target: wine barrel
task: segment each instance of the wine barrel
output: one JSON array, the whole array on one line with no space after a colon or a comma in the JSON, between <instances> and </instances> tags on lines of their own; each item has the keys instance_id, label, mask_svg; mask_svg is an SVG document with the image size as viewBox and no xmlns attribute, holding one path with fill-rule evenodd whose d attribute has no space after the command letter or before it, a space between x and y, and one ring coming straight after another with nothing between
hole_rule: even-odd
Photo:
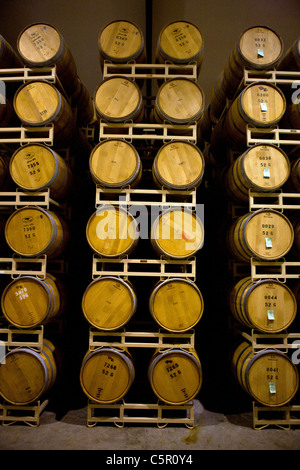
<instances>
[{"instance_id":1,"label":"wine barrel","mask_svg":"<svg viewBox=\"0 0 300 470\"><path fill-rule=\"evenodd\" d=\"M90 218L87 224L86 231L87 240L91 248L98 254L104 257L121 257L131 252L137 246L139 234L136 221L132 215L124 209L120 207L115 207L111 205L99 207L95 213Z\"/></svg>"},{"instance_id":2,"label":"wine barrel","mask_svg":"<svg viewBox=\"0 0 300 470\"><path fill-rule=\"evenodd\" d=\"M29 126L38 127L53 124L54 128L54 142L61 145L69 143L74 134L74 119L70 105L68 102L55 86L48 82L36 80L25 83L19 87L14 97L14 108L16 114L23 124Z\"/></svg>"},{"instance_id":3,"label":"wine barrel","mask_svg":"<svg viewBox=\"0 0 300 470\"><path fill-rule=\"evenodd\" d=\"M222 72L218 77L216 82L214 86L211 91L210 99L211 113L214 120L216 121L219 119L223 112L227 103L228 98L222 86L223 84L223 78L224 72Z\"/></svg>"},{"instance_id":4,"label":"wine barrel","mask_svg":"<svg viewBox=\"0 0 300 470\"><path fill-rule=\"evenodd\" d=\"M1 128L10 126L11 124L16 122L16 117L11 100L9 100L3 90L0 89L0 126Z\"/></svg>"},{"instance_id":5,"label":"wine barrel","mask_svg":"<svg viewBox=\"0 0 300 470\"><path fill-rule=\"evenodd\" d=\"M270 279L253 282L251 277L245 277L237 282L230 292L230 308L233 315L239 322L251 328L267 333L278 333L284 330L290 326L294 320L297 312L297 301L292 291L286 284L279 281Z\"/></svg>"},{"instance_id":6,"label":"wine barrel","mask_svg":"<svg viewBox=\"0 0 300 470\"><path fill-rule=\"evenodd\" d=\"M294 233L292 225L288 218L284 214L274 210L265 209L261 209L250 213L245 214L232 223L227 233L227 244L232 256L242 261L247 262L253 257L262 260L275 260L285 256L292 247L294 239Z\"/></svg>"},{"instance_id":7,"label":"wine barrel","mask_svg":"<svg viewBox=\"0 0 300 470\"><path fill-rule=\"evenodd\" d=\"M81 127L93 124L95 121L95 112L93 100L91 95L88 89L78 76L77 79L78 84L76 92L73 93L71 97L71 105L76 108L76 122L78 127Z\"/></svg>"},{"instance_id":8,"label":"wine barrel","mask_svg":"<svg viewBox=\"0 0 300 470\"><path fill-rule=\"evenodd\" d=\"M91 325L99 329L109 331L115 330L125 325L131 319L135 312L137 307L137 300L135 292L130 282L114 276L104 276L93 280L85 290L82 301L82 309L85 317Z\"/></svg>"},{"instance_id":9,"label":"wine barrel","mask_svg":"<svg viewBox=\"0 0 300 470\"><path fill-rule=\"evenodd\" d=\"M245 68L256 70L262 70L273 69L278 63L282 55L283 49L283 41L277 32L266 26L254 26L247 29L241 34L230 55L228 60L225 65L223 73L222 87L227 97L232 98L242 79Z\"/></svg>"},{"instance_id":10,"label":"wine barrel","mask_svg":"<svg viewBox=\"0 0 300 470\"><path fill-rule=\"evenodd\" d=\"M96 114L100 120L103 120L114 123L123 123L130 120L135 122L142 121L144 114L144 106L141 91L137 84L132 80L119 76L115 76L102 81L95 92L94 101Z\"/></svg>"},{"instance_id":11,"label":"wine barrel","mask_svg":"<svg viewBox=\"0 0 300 470\"><path fill-rule=\"evenodd\" d=\"M152 167L152 172L153 178L157 186L169 189L181 190L197 188L202 181L204 173L205 165L203 154L197 146L191 143L183 141L172 141L163 145L156 154Z\"/></svg>"},{"instance_id":12,"label":"wine barrel","mask_svg":"<svg viewBox=\"0 0 300 470\"><path fill-rule=\"evenodd\" d=\"M271 192L280 188L285 184L289 177L291 168L289 158L283 150L274 145L265 145L257 144L247 150L232 163L228 169L224 181L227 192L231 198L239 202L249 202L249 190L252 189L259 192Z\"/></svg>"},{"instance_id":13,"label":"wine barrel","mask_svg":"<svg viewBox=\"0 0 300 470\"><path fill-rule=\"evenodd\" d=\"M127 186L136 187L140 181L142 176L142 164L138 152L132 144L121 139L108 139L98 143L93 149L90 156L89 163L90 172L93 180L95 183L106 188L121 188Z\"/></svg>"},{"instance_id":14,"label":"wine barrel","mask_svg":"<svg viewBox=\"0 0 300 470\"><path fill-rule=\"evenodd\" d=\"M37 277L28 275L19 277L8 284L4 290L1 297L1 306L3 314L7 321L15 327L27 329L46 324L60 316L62 303L61 293L58 287L56 278L48 272L44 280Z\"/></svg>"},{"instance_id":15,"label":"wine barrel","mask_svg":"<svg viewBox=\"0 0 300 470\"><path fill-rule=\"evenodd\" d=\"M22 62L13 48L9 42L1 35L0 36L0 68L6 69L10 68L14 68L23 67L23 66Z\"/></svg>"},{"instance_id":16,"label":"wine barrel","mask_svg":"<svg viewBox=\"0 0 300 470\"><path fill-rule=\"evenodd\" d=\"M12 188L13 182L10 175L9 169L10 157L6 154L2 152L0 154L0 191L4 191L8 190Z\"/></svg>"},{"instance_id":17,"label":"wine barrel","mask_svg":"<svg viewBox=\"0 0 300 470\"><path fill-rule=\"evenodd\" d=\"M133 62L140 63L146 62L146 48L142 31L136 24L126 20L120 20L116 21L112 21L103 28L98 37L98 43L100 64L103 71L103 65L105 60L114 64L133 63Z\"/></svg>"},{"instance_id":18,"label":"wine barrel","mask_svg":"<svg viewBox=\"0 0 300 470\"><path fill-rule=\"evenodd\" d=\"M232 103L225 117L224 126L224 138L231 147L236 148L245 147L246 143L246 128L248 124L258 128L268 128L278 123L284 115L286 110L286 101L283 92L277 86L261 81L257 81L247 86Z\"/></svg>"},{"instance_id":19,"label":"wine barrel","mask_svg":"<svg viewBox=\"0 0 300 470\"><path fill-rule=\"evenodd\" d=\"M51 258L57 257L63 253L66 247L69 237L69 232L68 227L64 220L55 213L37 206L24 206L11 214L6 223L5 228L5 238L8 245L14 252L26 257L35 257L44 254Z\"/></svg>"},{"instance_id":20,"label":"wine barrel","mask_svg":"<svg viewBox=\"0 0 300 470\"><path fill-rule=\"evenodd\" d=\"M14 152L10 160L9 167L9 171L12 179L17 186L27 191L42 191L49 188L51 197L59 200L65 198L68 194L70 190L72 182L72 174L69 166L63 158L59 154L49 147L42 144L37 143L35 144L27 144L21 147Z\"/></svg>"},{"instance_id":21,"label":"wine barrel","mask_svg":"<svg viewBox=\"0 0 300 470\"><path fill-rule=\"evenodd\" d=\"M135 375L134 363L132 357L126 348L118 349L110 347L101 347L103 348L88 351L85 356L82 363L80 373L80 381L82 389L89 399L95 402L103 404L107 404L116 402L125 396L134 381Z\"/></svg>"},{"instance_id":22,"label":"wine barrel","mask_svg":"<svg viewBox=\"0 0 300 470\"><path fill-rule=\"evenodd\" d=\"M279 63L276 68L281 71L299 71L300 67L300 37L298 37L287 50L281 59Z\"/></svg>"},{"instance_id":23,"label":"wine barrel","mask_svg":"<svg viewBox=\"0 0 300 470\"><path fill-rule=\"evenodd\" d=\"M152 290L149 300L149 309L154 320L163 328L174 333L187 331L195 326L200 320L203 314L204 308L204 303L202 295L199 289L195 283L187 279L174 278L170 278L158 282Z\"/></svg>"},{"instance_id":24,"label":"wine barrel","mask_svg":"<svg viewBox=\"0 0 300 470\"><path fill-rule=\"evenodd\" d=\"M195 349L182 350L182 349L173 348L165 350L157 350L152 357L148 369L148 379L155 394L159 399L168 404L175 405L179 405L184 404L192 400L197 395L201 388L202 384L202 370L200 361Z\"/></svg>"},{"instance_id":25,"label":"wine barrel","mask_svg":"<svg viewBox=\"0 0 300 470\"><path fill-rule=\"evenodd\" d=\"M56 69L56 73L67 95L70 96L75 92L78 86L77 77L77 67L69 47L61 33L54 26L44 23L36 23L25 27L18 36L17 43L17 48L20 56L26 65L33 67L51 67L55 65Z\"/></svg>"},{"instance_id":26,"label":"wine barrel","mask_svg":"<svg viewBox=\"0 0 300 470\"><path fill-rule=\"evenodd\" d=\"M159 88L155 100L153 114L154 119L157 123L161 123L165 121L169 121L173 124L183 125L190 124L200 121L204 111L205 105L205 99L203 91L197 83L187 78L174 78L163 83Z\"/></svg>"},{"instance_id":27,"label":"wine barrel","mask_svg":"<svg viewBox=\"0 0 300 470\"><path fill-rule=\"evenodd\" d=\"M295 101L291 103L287 106L286 111L280 123L282 128L295 129L300 129L300 102Z\"/></svg>"},{"instance_id":28,"label":"wine barrel","mask_svg":"<svg viewBox=\"0 0 300 470\"><path fill-rule=\"evenodd\" d=\"M27 405L37 400L48 392L55 383L57 375L57 366L54 355L55 348L52 342L43 338L43 345L41 351L36 351L27 347L22 347L13 349L7 353L4 359L0 364L0 394L6 401L15 405Z\"/></svg>"},{"instance_id":29,"label":"wine barrel","mask_svg":"<svg viewBox=\"0 0 300 470\"><path fill-rule=\"evenodd\" d=\"M234 351L232 359L232 371L237 380L245 391L255 400L265 406L272 407L282 406L290 402L297 392L299 385L299 375L296 367L287 355L280 351L271 348L254 353L250 344L244 340Z\"/></svg>"},{"instance_id":30,"label":"wine barrel","mask_svg":"<svg viewBox=\"0 0 300 470\"><path fill-rule=\"evenodd\" d=\"M300 157L297 157L292 161L291 166L290 175L287 184L288 187L290 192L300 192Z\"/></svg>"},{"instance_id":31,"label":"wine barrel","mask_svg":"<svg viewBox=\"0 0 300 470\"><path fill-rule=\"evenodd\" d=\"M197 253L202 248L204 241L204 227L200 218L189 210L185 210L179 207L175 207L164 211L157 217L152 225L150 237L152 245L155 251L168 258L181 259L189 258Z\"/></svg>"},{"instance_id":32,"label":"wine barrel","mask_svg":"<svg viewBox=\"0 0 300 470\"><path fill-rule=\"evenodd\" d=\"M197 26L187 21L174 21L164 26L159 35L156 48L156 61L159 63L172 63L176 65L196 63L197 67L197 73L199 74L204 55L204 41L202 33Z\"/></svg>"}]
</instances>

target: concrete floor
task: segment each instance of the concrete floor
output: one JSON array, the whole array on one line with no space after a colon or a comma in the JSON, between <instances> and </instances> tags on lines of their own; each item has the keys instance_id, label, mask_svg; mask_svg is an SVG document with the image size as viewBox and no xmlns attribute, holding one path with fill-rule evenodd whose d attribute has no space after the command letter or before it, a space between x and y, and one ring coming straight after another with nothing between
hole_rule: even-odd
<instances>
[{"instance_id":1,"label":"concrete floor","mask_svg":"<svg viewBox=\"0 0 300 470\"><path fill-rule=\"evenodd\" d=\"M126 424L122 429L112 424L106 425L98 424L94 427L87 427L87 407L68 411L59 421L54 413L45 409L41 416L39 427L33 427L22 424L15 424L0 427L0 450L97 450L116 451L131 450L140 451L144 450L153 451L159 450L192 452L202 450L300 450L300 427L290 429L268 428L257 430L253 429L252 412L232 415L226 415L206 410L199 401L195 400L194 404L195 414L195 425L191 430L184 425L169 425L163 428L159 428L155 425Z\"/></svg>"}]
</instances>

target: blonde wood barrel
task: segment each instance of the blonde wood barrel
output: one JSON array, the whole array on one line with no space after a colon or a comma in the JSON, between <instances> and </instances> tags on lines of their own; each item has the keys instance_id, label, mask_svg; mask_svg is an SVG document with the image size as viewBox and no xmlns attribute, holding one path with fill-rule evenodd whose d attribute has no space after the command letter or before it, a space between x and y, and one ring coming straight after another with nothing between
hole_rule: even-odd
<instances>
[{"instance_id":1,"label":"blonde wood barrel","mask_svg":"<svg viewBox=\"0 0 300 470\"><path fill-rule=\"evenodd\" d=\"M89 399L95 402L103 404L114 403L124 397L129 390L135 378L135 371L132 357L127 349L118 349L110 347L103 347L103 348L92 350L87 352L83 360L80 372L80 381L82 389Z\"/></svg>"},{"instance_id":2,"label":"blonde wood barrel","mask_svg":"<svg viewBox=\"0 0 300 470\"><path fill-rule=\"evenodd\" d=\"M222 87L229 98L232 98L243 77L244 68L259 70L274 69L278 63L282 55L283 49L283 43L281 38L277 32L266 26L255 26L247 29L241 34L230 55L228 60L225 65L223 73Z\"/></svg>"},{"instance_id":3,"label":"blonde wood barrel","mask_svg":"<svg viewBox=\"0 0 300 470\"><path fill-rule=\"evenodd\" d=\"M260 128L267 128L279 123L286 111L286 101L283 93L276 85L268 84L265 82L259 81L251 84L246 87L232 103L225 117L224 126L224 136L228 143L233 147L246 146L246 128L247 124Z\"/></svg>"},{"instance_id":4,"label":"blonde wood barrel","mask_svg":"<svg viewBox=\"0 0 300 470\"><path fill-rule=\"evenodd\" d=\"M139 234L136 221L132 215L124 209L112 206L102 206L91 216L87 224L86 233L87 241L94 252L104 257L110 257L114 258L123 256L131 252L137 246Z\"/></svg>"},{"instance_id":5,"label":"blonde wood barrel","mask_svg":"<svg viewBox=\"0 0 300 470\"><path fill-rule=\"evenodd\" d=\"M98 143L93 149L90 156L89 163L90 171L93 181L101 186L109 188L121 188L127 186L136 187L140 182L142 175L142 164L138 152L132 144L121 139L108 139Z\"/></svg>"},{"instance_id":6,"label":"blonde wood barrel","mask_svg":"<svg viewBox=\"0 0 300 470\"><path fill-rule=\"evenodd\" d=\"M1 35L0 36L0 68L6 69L7 68L16 68L21 67L23 66L22 62L17 54L9 42Z\"/></svg>"},{"instance_id":7,"label":"blonde wood barrel","mask_svg":"<svg viewBox=\"0 0 300 470\"><path fill-rule=\"evenodd\" d=\"M69 232L68 227L63 219L53 212L36 206L25 206L12 213L5 224L5 236L8 246L16 253L26 257L35 257L44 254L51 258L61 255L65 249L69 238Z\"/></svg>"},{"instance_id":8,"label":"blonde wood barrel","mask_svg":"<svg viewBox=\"0 0 300 470\"><path fill-rule=\"evenodd\" d=\"M152 225L150 237L152 245L155 251L169 258L180 259L188 258L194 255L202 248L204 241L204 228L202 222L198 216L189 210L185 210L179 207L174 208L163 211L162 214L157 217Z\"/></svg>"},{"instance_id":9,"label":"blonde wood barrel","mask_svg":"<svg viewBox=\"0 0 300 470\"><path fill-rule=\"evenodd\" d=\"M236 283L230 292L230 304L231 312L238 321L250 328L253 328L266 333L277 333L282 331L289 327L295 319L297 311L297 301L292 291L286 284L279 281L270 279L253 282L251 277L245 277Z\"/></svg>"},{"instance_id":10,"label":"blonde wood barrel","mask_svg":"<svg viewBox=\"0 0 300 470\"><path fill-rule=\"evenodd\" d=\"M202 370L200 361L195 349L186 350L174 348L166 350L157 350L154 354L150 362L148 369L148 378L153 391L158 398L164 402L173 405L180 405L188 402L195 398L202 386Z\"/></svg>"},{"instance_id":11,"label":"blonde wood barrel","mask_svg":"<svg viewBox=\"0 0 300 470\"><path fill-rule=\"evenodd\" d=\"M273 210L262 209L249 213L238 218L230 227L227 234L227 241L229 250L234 257L242 261L248 262L252 257L268 261L278 259L286 255L292 247L294 239L294 232L292 224L284 214Z\"/></svg>"},{"instance_id":12,"label":"blonde wood barrel","mask_svg":"<svg viewBox=\"0 0 300 470\"><path fill-rule=\"evenodd\" d=\"M170 189L177 189L179 190L190 189L198 187L202 181L205 168L205 164L204 157L200 149L195 145L191 143L183 141L175 141L166 143L160 148L155 157L152 168L152 173L155 183L160 187L164 187Z\"/></svg>"},{"instance_id":13,"label":"blonde wood barrel","mask_svg":"<svg viewBox=\"0 0 300 470\"><path fill-rule=\"evenodd\" d=\"M160 86L155 99L153 116L155 121L159 123L166 121L168 121L174 124L183 125L194 123L200 121L204 111L205 105L205 99L203 91L197 83L191 80L184 78L175 78L165 82Z\"/></svg>"},{"instance_id":14,"label":"blonde wood barrel","mask_svg":"<svg viewBox=\"0 0 300 470\"><path fill-rule=\"evenodd\" d=\"M83 296L82 303L82 308L84 316L91 325L99 329L109 331L115 330L125 325L131 319L135 312L137 307L137 298L133 287L129 281L113 276L102 276L92 281L86 289Z\"/></svg>"},{"instance_id":15,"label":"blonde wood barrel","mask_svg":"<svg viewBox=\"0 0 300 470\"><path fill-rule=\"evenodd\" d=\"M282 187L287 181L290 175L291 167L289 158L283 150L276 146L272 145L265 145L257 144L247 150L234 161L230 166L226 174L225 181L225 186L229 195L238 202L249 202L249 190L252 189L259 192L272 192Z\"/></svg>"},{"instance_id":16,"label":"blonde wood barrel","mask_svg":"<svg viewBox=\"0 0 300 470\"><path fill-rule=\"evenodd\" d=\"M78 84L76 80L77 76L77 67L69 47L60 31L51 25L44 23L36 23L28 26L21 31L17 40L17 48L20 56L26 65L33 67L41 67L56 66L56 73L66 93L70 96L76 91Z\"/></svg>"},{"instance_id":17,"label":"blonde wood barrel","mask_svg":"<svg viewBox=\"0 0 300 470\"><path fill-rule=\"evenodd\" d=\"M300 37L298 37L287 50L281 59L277 67L278 70L289 71L299 71L300 67Z\"/></svg>"},{"instance_id":18,"label":"blonde wood barrel","mask_svg":"<svg viewBox=\"0 0 300 470\"><path fill-rule=\"evenodd\" d=\"M55 143L60 144L69 142L74 134L74 118L72 114L71 106L65 98L54 85L45 81L37 81L27 82L19 87L14 97L14 109L16 114L23 124L28 126L39 127L51 124L54 126L54 139Z\"/></svg>"},{"instance_id":19,"label":"blonde wood barrel","mask_svg":"<svg viewBox=\"0 0 300 470\"><path fill-rule=\"evenodd\" d=\"M8 352L0 365L0 394L6 401L15 405L27 405L37 400L48 392L55 383L57 375L57 366L54 354L55 350L53 343L43 338L43 345L41 351L36 351L27 347L16 348Z\"/></svg>"},{"instance_id":20,"label":"blonde wood barrel","mask_svg":"<svg viewBox=\"0 0 300 470\"><path fill-rule=\"evenodd\" d=\"M95 109L98 119L116 123L123 123L126 121L131 120L135 122L142 120L144 113L144 108L142 96L139 86L132 80L119 76L115 76L102 81L95 93L94 99Z\"/></svg>"},{"instance_id":21,"label":"blonde wood barrel","mask_svg":"<svg viewBox=\"0 0 300 470\"><path fill-rule=\"evenodd\" d=\"M102 68L105 60L115 64L122 63L135 62L139 63L146 62L146 48L142 31L135 23L125 20L119 20L117 21L112 21L103 28L98 37L98 43L100 63Z\"/></svg>"},{"instance_id":22,"label":"blonde wood barrel","mask_svg":"<svg viewBox=\"0 0 300 470\"><path fill-rule=\"evenodd\" d=\"M171 278L170 279L159 281L152 290L149 300L149 309L152 316L161 327L172 332L184 332L194 327L199 322L202 317L204 309L204 303L202 295L199 289L195 283L187 279Z\"/></svg>"},{"instance_id":23,"label":"blonde wood barrel","mask_svg":"<svg viewBox=\"0 0 300 470\"><path fill-rule=\"evenodd\" d=\"M296 367L288 356L279 350L273 350L272 348L255 353L252 350L252 346L247 342L242 342L235 350L232 359L232 371L237 380L245 391L255 400L263 405L270 407L275 407L282 406L290 402L297 392L299 385L299 375Z\"/></svg>"},{"instance_id":24,"label":"blonde wood barrel","mask_svg":"<svg viewBox=\"0 0 300 470\"><path fill-rule=\"evenodd\" d=\"M56 279L53 275L48 273L44 280L34 276L21 276L9 283L4 290L1 297L1 307L4 316L9 323L19 328L33 328L39 325L48 323L59 316L61 312L61 296Z\"/></svg>"},{"instance_id":25,"label":"blonde wood barrel","mask_svg":"<svg viewBox=\"0 0 300 470\"><path fill-rule=\"evenodd\" d=\"M204 41L202 33L196 25L186 21L174 21L164 26L159 35L156 48L156 61L159 63L173 63L177 65L182 64L186 65L192 63L196 63L198 74L202 64L204 53Z\"/></svg>"},{"instance_id":26,"label":"blonde wood barrel","mask_svg":"<svg viewBox=\"0 0 300 470\"><path fill-rule=\"evenodd\" d=\"M15 151L11 157L9 165L9 171L12 179L17 186L27 191L42 191L49 188L51 197L55 199L62 199L66 197L71 189L72 181L72 174L69 166L65 160L56 152L51 148L45 145L37 143L38 144L28 144L21 147Z\"/></svg>"}]
</instances>

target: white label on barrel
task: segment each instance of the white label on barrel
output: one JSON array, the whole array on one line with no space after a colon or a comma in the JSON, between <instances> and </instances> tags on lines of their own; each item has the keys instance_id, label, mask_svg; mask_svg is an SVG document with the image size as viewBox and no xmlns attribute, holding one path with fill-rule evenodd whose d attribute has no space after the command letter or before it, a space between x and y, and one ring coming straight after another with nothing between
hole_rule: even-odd
<instances>
[{"instance_id":1,"label":"white label on barrel","mask_svg":"<svg viewBox=\"0 0 300 470\"><path fill-rule=\"evenodd\" d=\"M264 50L262 49L258 49L258 57L264 57Z\"/></svg>"},{"instance_id":2,"label":"white label on barrel","mask_svg":"<svg viewBox=\"0 0 300 470\"><path fill-rule=\"evenodd\" d=\"M274 314L274 310L267 310L267 314L268 320L274 320L275 318Z\"/></svg>"},{"instance_id":3,"label":"white label on barrel","mask_svg":"<svg viewBox=\"0 0 300 470\"><path fill-rule=\"evenodd\" d=\"M272 394L276 394L276 386L275 382L269 382L269 392Z\"/></svg>"},{"instance_id":4,"label":"white label on barrel","mask_svg":"<svg viewBox=\"0 0 300 470\"><path fill-rule=\"evenodd\" d=\"M267 110L267 103L263 102L261 103L260 104L261 110L262 112L266 112Z\"/></svg>"},{"instance_id":5,"label":"white label on barrel","mask_svg":"<svg viewBox=\"0 0 300 470\"><path fill-rule=\"evenodd\" d=\"M266 249L267 248L272 248L272 239L270 238L265 238Z\"/></svg>"},{"instance_id":6,"label":"white label on barrel","mask_svg":"<svg viewBox=\"0 0 300 470\"><path fill-rule=\"evenodd\" d=\"M268 168L264 168L263 171L263 177L266 178L270 178L270 169Z\"/></svg>"}]
</instances>

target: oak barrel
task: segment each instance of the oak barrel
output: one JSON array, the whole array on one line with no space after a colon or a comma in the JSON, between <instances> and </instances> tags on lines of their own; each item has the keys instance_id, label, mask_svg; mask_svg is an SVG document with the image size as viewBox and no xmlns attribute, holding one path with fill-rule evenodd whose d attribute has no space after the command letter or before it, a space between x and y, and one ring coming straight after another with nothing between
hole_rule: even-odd
<instances>
[{"instance_id":1,"label":"oak barrel","mask_svg":"<svg viewBox=\"0 0 300 470\"><path fill-rule=\"evenodd\" d=\"M61 293L58 287L56 278L48 272L45 279L27 275L18 278L9 283L4 290L1 297L1 307L4 316L9 323L19 328L33 328L39 325L45 324L57 318L61 312L62 299L61 298Z\"/></svg>"},{"instance_id":2,"label":"oak barrel","mask_svg":"<svg viewBox=\"0 0 300 470\"><path fill-rule=\"evenodd\" d=\"M212 88L210 98L211 113L213 118L215 121L219 119L222 114L227 103L228 98L223 88L223 78L224 72L222 72L218 77L215 84Z\"/></svg>"},{"instance_id":3,"label":"oak barrel","mask_svg":"<svg viewBox=\"0 0 300 470\"><path fill-rule=\"evenodd\" d=\"M0 68L6 69L10 68L14 68L23 67L23 65L21 60L9 42L1 35L0 36Z\"/></svg>"},{"instance_id":4,"label":"oak barrel","mask_svg":"<svg viewBox=\"0 0 300 470\"><path fill-rule=\"evenodd\" d=\"M1 152L0 155L0 190L3 191L11 189L13 182L10 175L9 169L10 159L10 155L9 157L7 153Z\"/></svg>"},{"instance_id":5,"label":"oak barrel","mask_svg":"<svg viewBox=\"0 0 300 470\"><path fill-rule=\"evenodd\" d=\"M131 252L136 246L138 242L139 234L136 221L130 213L121 207L115 207L112 205L108 205L99 207L96 212L94 212L87 223L86 232L87 241L94 252L104 257L121 257Z\"/></svg>"},{"instance_id":6,"label":"oak barrel","mask_svg":"<svg viewBox=\"0 0 300 470\"><path fill-rule=\"evenodd\" d=\"M94 98L95 109L98 119L114 123L123 123L129 120L136 122L141 121L144 115L144 106L141 91L138 85L133 80L120 76L114 76L114 77L103 80L96 90Z\"/></svg>"},{"instance_id":7,"label":"oak barrel","mask_svg":"<svg viewBox=\"0 0 300 470\"><path fill-rule=\"evenodd\" d=\"M204 308L204 303L202 295L199 289L195 283L187 279L175 278L171 278L157 282L152 290L149 299L149 309L152 316L161 327L172 332L184 332L194 327L200 320L203 314Z\"/></svg>"},{"instance_id":8,"label":"oak barrel","mask_svg":"<svg viewBox=\"0 0 300 470\"><path fill-rule=\"evenodd\" d=\"M252 345L245 341L235 349L232 359L232 371L237 380L245 391L255 400L263 405L270 407L275 407L282 406L290 402L297 392L299 385L299 375L296 367L288 356L282 352L271 348L254 353L252 349Z\"/></svg>"},{"instance_id":9,"label":"oak barrel","mask_svg":"<svg viewBox=\"0 0 300 470\"><path fill-rule=\"evenodd\" d=\"M190 210L179 207L164 210L153 222L150 235L152 245L155 251L168 258L181 259L189 258L197 253L202 248L204 241L204 226L197 214L191 212Z\"/></svg>"},{"instance_id":10,"label":"oak barrel","mask_svg":"<svg viewBox=\"0 0 300 470\"><path fill-rule=\"evenodd\" d=\"M172 63L176 65L195 63L197 66L197 73L199 73L203 59L204 53L204 41L202 33L196 25L184 20L180 21L174 21L164 26L160 32L157 43L156 50L156 61L159 63Z\"/></svg>"},{"instance_id":11,"label":"oak barrel","mask_svg":"<svg viewBox=\"0 0 300 470\"><path fill-rule=\"evenodd\" d=\"M294 233L292 224L284 214L274 210L265 209L261 209L250 213L245 214L232 223L227 233L227 244L232 256L242 261L248 262L252 257L268 261L278 259L286 255L293 245L294 237Z\"/></svg>"},{"instance_id":12,"label":"oak barrel","mask_svg":"<svg viewBox=\"0 0 300 470\"><path fill-rule=\"evenodd\" d=\"M81 127L94 124L96 120L95 114L95 110L93 101L92 96L89 91L85 84L83 83L79 77L77 77L78 86L76 92L73 93L71 97L71 105L76 108L76 123L78 127Z\"/></svg>"},{"instance_id":13,"label":"oak barrel","mask_svg":"<svg viewBox=\"0 0 300 470\"><path fill-rule=\"evenodd\" d=\"M197 395L201 388L202 384L202 370L200 361L195 349L182 349L172 348L167 350L161 349L156 351L152 357L148 369L148 378L153 391L158 398L164 402L173 405L179 405L184 404L192 400Z\"/></svg>"},{"instance_id":14,"label":"oak barrel","mask_svg":"<svg viewBox=\"0 0 300 470\"><path fill-rule=\"evenodd\" d=\"M138 153L134 146L129 142L119 139L108 139L98 143L93 149L90 155L89 164L90 171L93 181L101 186L108 188L121 188L125 186L129 186L133 187L137 186L141 179L142 175L142 164Z\"/></svg>"},{"instance_id":15,"label":"oak barrel","mask_svg":"<svg viewBox=\"0 0 300 470\"><path fill-rule=\"evenodd\" d=\"M286 101L283 92L275 85L261 81L257 81L247 86L232 103L225 117L223 130L225 139L230 146L238 148L241 146L245 147L246 143L246 130L247 124L259 128L268 128L279 123L286 111Z\"/></svg>"},{"instance_id":16,"label":"oak barrel","mask_svg":"<svg viewBox=\"0 0 300 470\"><path fill-rule=\"evenodd\" d=\"M88 397L92 401L103 404L114 403L124 397L130 388L135 378L135 371L132 356L126 348L118 349L110 347L101 347L103 348L88 351L83 359L80 372L80 381L83 391Z\"/></svg>"},{"instance_id":17,"label":"oak barrel","mask_svg":"<svg viewBox=\"0 0 300 470\"><path fill-rule=\"evenodd\" d=\"M205 164L204 157L200 149L195 145L191 143L183 141L172 141L163 145L158 151L153 162L152 171L153 178L157 186L166 188L179 190L192 189L198 187L202 181L205 168Z\"/></svg>"},{"instance_id":18,"label":"oak barrel","mask_svg":"<svg viewBox=\"0 0 300 470\"><path fill-rule=\"evenodd\" d=\"M278 70L289 71L299 71L300 67L300 37L298 37L287 50L284 54L279 63L277 67Z\"/></svg>"},{"instance_id":19,"label":"oak barrel","mask_svg":"<svg viewBox=\"0 0 300 470\"><path fill-rule=\"evenodd\" d=\"M37 80L35 81L27 82L20 86L14 97L14 108L17 115L23 124L28 126L39 127L51 124L54 126L54 142L61 145L67 143L69 143L74 134L74 118L72 114L71 106L65 98L54 85L46 81L41 81Z\"/></svg>"},{"instance_id":20,"label":"oak barrel","mask_svg":"<svg viewBox=\"0 0 300 470\"><path fill-rule=\"evenodd\" d=\"M69 237L69 230L67 225L63 219L55 213L37 206L25 206L14 211L8 219L5 226L5 236L8 246L16 253L26 257L35 257L44 254L51 258L57 257L63 253L67 245Z\"/></svg>"},{"instance_id":21,"label":"oak barrel","mask_svg":"<svg viewBox=\"0 0 300 470\"><path fill-rule=\"evenodd\" d=\"M127 280L112 276L102 276L95 279L89 284L84 293L82 301L82 308L84 316L91 325L99 329L108 331L115 330L122 327L131 319L135 312L137 307L137 298L133 287L129 281Z\"/></svg>"},{"instance_id":22,"label":"oak barrel","mask_svg":"<svg viewBox=\"0 0 300 470\"><path fill-rule=\"evenodd\" d=\"M67 196L71 188L72 180L72 174L69 166L65 160L55 151L51 148L42 144L37 143L35 144L26 144L16 150L11 157L9 165L9 169L11 177L17 186L27 191L43 191L49 187L51 198L60 200Z\"/></svg>"},{"instance_id":23,"label":"oak barrel","mask_svg":"<svg viewBox=\"0 0 300 470\"><path fill-rule=\"evenodd\" d=\"M274 69L278 63L282 55L283 49L283 41L277 32L266 26L254 26L247 29L241 34L230 55L228 60L225 65L223 73L222 86L227 97L232 98L243 77L244 68L255 70L261 70Z\"/></svg>"},{"instance_id":24,"label":"oak barrel","mask_svg":"<svg viewBox=\"0 0 300 470\"><path fill-rule=\"evenodd\" d=\"M267 333L277 333L283 331L291 325L295 318L297 311L297 301L292 291L286 284L274 279L259 280L256 282L252 281L251 277L245 277L236 283L230 292L230 305L231 311L235 318L241 323L251 328Z\"/></svg>"},{"instance_id":25,"label":"oak barrel","mask_svg":"<svg viewBox=\"0 0 300 470\"><path fill-rule=\"evenodd\" d=\"M139 27L135 23L125 20L120 20L116 21L113 21L109 23L103 28L98 37L98 43L100 63L102 68L105 60L114 64L123 63L130 63L134 62L141 63L146 62L146 48L143 33Z\"/></svg>"},{"instance_id":26,"label":"oak barrel","mask_svg":"<svg viewBox=\"0 0 300 470\"><path fill-rule=\"evenodd\" d=\"M57 364L54 356L55 348L52 342L43 338L43 345L41 351L38 351L25 347L16 348L9 351L0 365L0 394L6 401L15 405L27 405L37 400L50 390L56 381L57 373Z\"/></svg>"},{"instance_id":27,"label":"oak barrel","mask_svg":"<svg viewBox=\"0 0 300 470\"><path fill-rule=\"evenodd\" d=\"M45 23L35 23L24 28L19 35L17 42L17 48L20 56L26 65L33 67L51 67L55 65L56 69L56 73L67 95L70 96L75 92L78 86L77 79L77 67L69 47L60 31L53 26Z\"/></svg>"},{"instance_id":28,"label":"oak barrel","mask_svg":"<svg viewBox=\"0 0 300 470\"><path fill-rule=\"evenodd\" d=\"M174 124L183 125L199 122L203 114L205 106L205 99L203 91L197 83L187 78L175 78L165 82L159 87L154 104L153 116L155 121L159 123L166 121L168 121Z\"/></svg>"},{"instance_id":29,"label":"oak barrel","mask_svg":"<svg viewBox=\"0 0 300 470\"><path fill-rule=\"evenodd\" d=\"M289 177L291 169L289 158L282 149L274 145L265 145L257 144L248 149L235 160L229 167L225 177L225 186L228 194L237 201L242 202L249 202L249 190L252 189L259 192L271 192L280 188L285 184Z\"/></svg>"}]
</instances>

